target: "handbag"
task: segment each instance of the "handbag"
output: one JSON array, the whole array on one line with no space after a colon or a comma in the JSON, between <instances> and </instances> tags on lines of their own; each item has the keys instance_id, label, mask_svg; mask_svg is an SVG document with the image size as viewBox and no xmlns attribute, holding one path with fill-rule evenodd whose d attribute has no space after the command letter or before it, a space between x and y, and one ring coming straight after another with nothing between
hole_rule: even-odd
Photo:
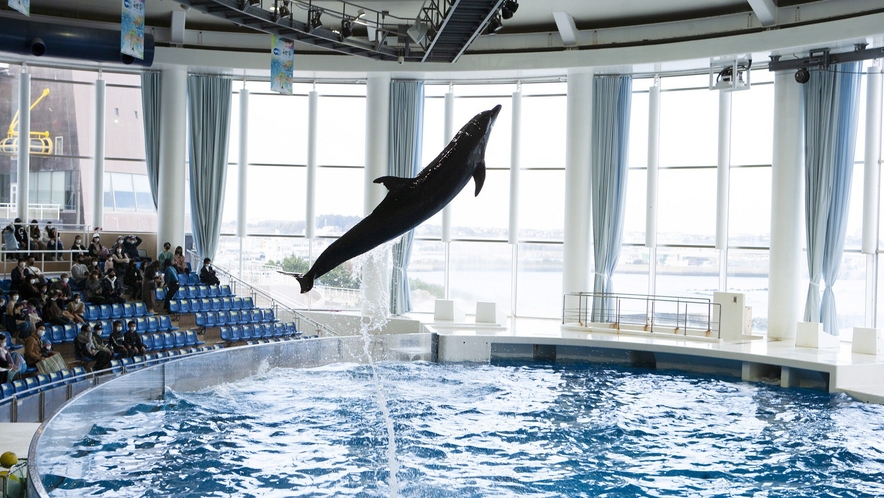
<instances>
[{"instance_id":1,"label":"handbag","mask_svg":"<svg viewBox=\"0 0 884 498\"><path fill-rule=\"evenodd\" d=\"M47 374L67 369L67 365L64 361L61 354L55 354L44 358L35 364L40 373Z\"/></svg>"}]
</instances>

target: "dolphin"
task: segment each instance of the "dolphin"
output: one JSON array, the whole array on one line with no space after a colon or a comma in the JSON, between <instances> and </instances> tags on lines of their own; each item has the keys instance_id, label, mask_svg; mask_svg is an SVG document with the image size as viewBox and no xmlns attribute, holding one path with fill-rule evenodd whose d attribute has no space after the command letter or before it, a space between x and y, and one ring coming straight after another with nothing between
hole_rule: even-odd
<instances>
[{"instance_id":1,"label":"dolphin","mask_svg":"<svg viewBox=\"0 0 884 498\"><path fill-rule=\"evenodd\" d=\"M453 200L472 178L475 182L475 196L481 191L485 178L485 167L484 156L491 129L502 107L498 105L492 109L481 112L464 125L438 156L414 178L386 176L375 179L374 183L383 184L388 190L386 197L372 212L324 250L309 270L303 274L293 274L300 284L302 294L311 290L316 279L343 263L409 231L437 213Z\"/></svg>"}]
</instances>

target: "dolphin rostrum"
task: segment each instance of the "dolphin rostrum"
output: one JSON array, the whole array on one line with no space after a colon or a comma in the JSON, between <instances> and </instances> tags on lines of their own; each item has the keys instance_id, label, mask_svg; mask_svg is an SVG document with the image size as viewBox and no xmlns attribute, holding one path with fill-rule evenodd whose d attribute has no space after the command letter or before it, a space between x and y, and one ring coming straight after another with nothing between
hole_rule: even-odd
<instances>
[{"instance_id":1,"label":"dolphin rostrum","mask_svg":"<svg viewBox=\"0 0 884 498\"><path fill-rule=\"evenodd\" d=\"M375 179L374 183L383 184L388 190L386 197L372 212L324 250L306 274L293 274L300 283L302 294L311 290L316 279L343 263L405 233L431 217L451 202L473 177L475 184L475 196L481 191L485 177L485 166L484 157L488 138L501 106L497 105L492 109L479 113L463 126L451 141L435 159L414 178L386 176Z\"/></svg>"}]
</instances>

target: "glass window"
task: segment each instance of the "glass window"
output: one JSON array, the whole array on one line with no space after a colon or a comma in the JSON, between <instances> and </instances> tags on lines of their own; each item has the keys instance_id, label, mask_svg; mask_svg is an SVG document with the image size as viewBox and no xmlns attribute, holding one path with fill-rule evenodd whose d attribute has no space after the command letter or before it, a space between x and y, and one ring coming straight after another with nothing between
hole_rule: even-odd
<instances>
[{"instance_id":1,"label":"glass window","mask_svg":"<svg viewBox=\"0 0 884 498\"><path fill-rule=\"evenodd\" d=\"M565 168L566 134L566 113L567 99L564 95L537 97L522 97L520 160L520 167L525 168ZM505 133L506 129L499 126L499 120L495 125L492 135L496 139L496 135Z\"/></svg>"},{"instance_id":2,"label":"glass window","mask_svg":"<svg viewBox=\"0 0 884 498\"><path fill-rule=\"evenodd\" d=\"M663 296L713 298L713 292L719 288L719 251L713 249L699 248L667 248L659 247L657 251L656 280L656 295Z\"/></svg>"},{"instance_id":3,"label":"glass window","mask_svg":"<svg viewBox=\"0 0 884 498\"><path fill-rule=\"evenodd\" d=\"M744 167L730 169L729 190L729 220L728 233L729 245L733 246L754 247L768 247L770 243L771 201L771 179L772 171L770 167Z\"/></svg>"},{"instance_id":4,"label":"glass window","mask_svg":"<svg viewBox=\"0 0 884 498\"><path fill-rule=\"evenodd\" d=\"M650 251L647 247L641 246L622 246L620 252L618 262L613 279L614 288L614 292L620 294L635 294L644 295L649 294L649 275ZM589 281L594 283L594 278Z\"/></svg>"},{"instance_id":5,"label":"glass window","mask_svg":"<svg viewBox=\"0 0 884 498\"><path fill-rule=\"evenodd\" d=\"M413 311L418 312L433 313L435 309L435 299L444 299L444 274L445 246L442 242L436 241L415 240L412 247L412 252L408 270L408 274L411 292L411 299Z\"/></svg>"},{"instance_id":6,"label":"glass window","mask_svg":"<svg viewBox=\"0 0 884 498\"><path fill-rule=\"evenodd\" d=\"M649 92L637 93L634 86L632 98L629 128L628 157L628 163L630 168L641 167L647 167L648 161L649 117Z\"/></svg>"},{"instance_id":7,"label":"glass window","mask_svg":"<svg viewBox=\"0 0 884 498\"><path fill-rule=\"evenodd\" d=\"M486 174L486 178L481 193L475 197L475 183L471 180L451 203L452 215L452 237L463 238L506 239L509 223L509 171L489 170Z\"/></svg>"},{"instance_id":8,"label":"glass window","mask_svg":"<svg viewBox=\"0 0 884 498\"><path fill-rule=\"evenodd\" d=\"M732 92L731 127L731 149L730 160L732 166L749 165L768 165L772 163L773 141L773 124L774 88L772 84L759 85L753 84L750 90Z\"/></svg>"},{"instance_id":9,"label":"glass window","mask_svg":"<svg viewBox=\"0 0 884 498\"><path fill-rule=\"evenodd\" d=\"M333 97L320 95L318 102L317 137L317 161L319 165L328 166L363 166L365 162L366 99L361 97ZM303 121L307 122L305 113Z\"/></svg>"},{"instance_id":10,"label":"glass window","mask_svg":"<svg viewBox=\"0 0 884 498\"><path fill-rule=\"evenodd\" d=\"M58 68L46 68L29 66L31 77L31 104L37 103L31 113L31 127L32 137L36 132L43 135L39 138L45 146L51 145L53 155L92 156L94 149L94 140L92 131L95 105L95 89L93 84L79 84L71 82L71 70Z\"/></svg>"},{"instance_id":11,"label":"glass window","mask_svg":"<svg viewBox=\"0 0 884 498\"><path fill-rule=\"evenodd\" d=\"M557 318L561 317L562 309L563 245L559 244L520 244L518 248L517 311L518 316Z\"/></svg>"},{"instance_id":12,"label":"glass window","mask_svg":"<svg viewBox=\"0 0 884 498\"><path fill-rule=\"evenodd\" d=\"M421 168L426 167L437 156L441 153L446 144L444 140L444 111L445 103L444 98L433 98L425 97L424 102L424 113L422 151Z\"/></svg>"},{"instance_id":13,"label":"glass window","mask_svg":"<svg viewBox=\"0 0 884 498\"><path fill-rule=\"evenodd\" d=\"M683 166L704 166L717 164L718 131L718 93L704 88L700 90L661 91L661 100L660 167ZM666 78L664 78L663 89L670 88Z\"/></svg>"},{"instance_id":14,"label":"glass window","mask_svg":"<svg viewBox=\"0 0 884 498\"><path fill-rule=\"evenodd\" d=\"M744 294L744 305L751 308L753 332L762 333L767 333L769 270L769 250L746 250L728 249L727 276L728 292L738 292Z\"/></svg>"},{"instance_id":15,"label":"glass window","mask_svg":"<svg viewBox=\"0 0 884 498\"><path fill-rule=\"evenodd\" d=\"M248 207L247 229L250 234L303 234L305 226L306 212L306 168L286 166L259 166L251 165L249 169L249 176L247 197Z\"/></svg>"},{"instance_id":16,"label":"glass window","mask_svg":"<svg viewBox=\"0 0 884 498\"><path fill-rule=\"evenodd\" d=\"M108 86L106 88L105 137L105 156L109 158L146 159L145 148L140 79L138 79L139 88Z\"/></svg>"},{"instance_id":17,"label":"glass window","mask_svg":"<svg viewBox=\"0 0 884 498\"><path fill-rule=\"evenodd\" d=\"M645 244L647 204L647 169L628 169L626 200L623 235L623 243Z\"/></svg>"},{"instance_id":18,"label":"glass window","mask_svg":"<svg viewBox=\"0 0 884 498\"><path fill-rule=\"evenodd\" d=\"M861 250L862 246L864 182L864 165L861 161L854 164L847 217L847 224L844 248Z\"/></svg>"},{"instance_id":19,"label":"glass window","mask_svg":"<svg viewBox=\"0 0 884 498\"><path fill-rule=\"evenodd\" d=\"M485 157L486 167L491 168L503 168L507 169L510 167L512 111L511 94L515 88L510 86L506 97L456 98L454 106L454 129L455 133L478 113L492 108L500 104L502 108L496 120L489 140L487 145ZM460 97L460 86L454 94Z\"/></svg>"},{"instance_id":20,"label":"glass window","mask_svg":"<svg viewBox=\"0 0 884 498\"><path fill-rule=\"evenodd\" d=\"M499 310L507 316L511 314L512 262L512 252L510 244L482 242L452 242L450 252L451 257L449 282L450 286L450 297L467 313L475 313L476 301L495 302Z\"/></svg>"},{"instance_id":21,"label":"glass window","mask_svg":"<svg viewBox=\"0 0 884 498\"><path fill-rule=\"evenodd\" d=\"M538 170L520 171L519 218L519 238L524 240L543 241L562 241L564 236L564 205L563 194L565 187L565 172L561 170L542 171Z\"/></svg>"},{"instance_id":22,"label":"glass window","mask_svg":"<svg viewBox=\"0 0 884 498\"><path fill-rule=\"evenodd\" d=\"M845 252L842 257L837 280L833 288L835 294L838 319L837 320L839 330L841 334L852 334L852 329L856 326L863 327L865 316L865 294L866 260L865 256L858 252Z\"/></svg>"},{"instance_id":23,"label":"glass window","mask_svg":"<svg viewBox=\"0 0 884 498\"><path fill-rule=\"evenodd\" d=\"M112 177L110 173L104 173L103 187L104 195L104 208L107 210L112 210L115 208L114 203L113 191L112 182Z\"/></svg>"},{"instance_id":24,"label":"glass window","mask_svg":"<svg viewBox=\"0 0 884 498\"><path fill-rule=\"evenodd\" d=\"M231 106L228 148L228 163L236 163L239 159L240 122L240 92L234 91L231 97ZM238 82L234 82L234 86L239 86Z\"/></svg>"},{"instance_id":25,"label":"glass window","mask_svg":"<svg viewBox=\"0 0 884 498\"><path fill-rule=\"evenodd\" d=\"M294 96L251 94L249 101L249 162L253 164L306 164L307 154L308 99L304 96ZM320 116L323 111L320 106Z\"/></svg>"},{"instance_id":26,"label":"glass window","mask_svg":"<svg viewBox=\"0 0 884 498\"><path fill-rule=\"evenodd\" d=\"M134 211L136 207L135 198L135 193L131 174L119 173L111 173L115 211Z\"/></svg>"},{"instance_id":27,"label":"glass window","mask_svg":"<svg viewBox=\"0 0 884 498\"><path fill-rule=\"evenodd\" d=\"M327 168L318 168L317 174L316 201L315 207L317 235L340 236L364 217L364 190L365 174L362 168Z\"/></svg>"},{"instance_id":28,"label":"glass window","mask_svg":"<svg viewBox=\"0 0 884 498\"><path fill-rule=\"evenodd\" d=\"M133 175L133 180L136 199L136 207L139 212L155 212L155 208L152 195L150 188L149 180L147 175Z\"/></svg>"},{"instance_id":29,"label":"glass window","mask_svg":"<svg viewBox=\"0 0 884 498\"><path fill-rule=\"evenodd\" d=\"M716 221L716 190L717 174L715 168L704 168L700 169L660 169L658 175L658 244L714 244Z\"/></svg>"}]
</instances>

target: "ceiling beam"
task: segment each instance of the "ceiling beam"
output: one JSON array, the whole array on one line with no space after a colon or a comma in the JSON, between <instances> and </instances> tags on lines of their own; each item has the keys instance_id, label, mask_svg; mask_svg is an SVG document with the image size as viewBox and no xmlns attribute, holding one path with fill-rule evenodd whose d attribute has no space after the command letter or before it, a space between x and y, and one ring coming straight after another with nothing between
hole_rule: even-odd
<instances>
[{"instance_id":1,"label":"ceiling beam","mask_svg":"<svg viewBox=\"0 0 884 498\"><path fill-rule=\"evenodd\" d=\"M566 12L561 11L557 11L552 13L564 45L565 46L577 46L577 37L578 31L573 16Z\"/></svg>"},{"instance_id":2,"label":"ceiling beam","mask_svg":"<svg viewBox=\"0 0 884 498\"><path fill-rule=\"evenodd\" d=\"M777 7L773 0L747 0L763 27L770 27L776 25L777 15Z\"/></svg>"}]
</instances>

